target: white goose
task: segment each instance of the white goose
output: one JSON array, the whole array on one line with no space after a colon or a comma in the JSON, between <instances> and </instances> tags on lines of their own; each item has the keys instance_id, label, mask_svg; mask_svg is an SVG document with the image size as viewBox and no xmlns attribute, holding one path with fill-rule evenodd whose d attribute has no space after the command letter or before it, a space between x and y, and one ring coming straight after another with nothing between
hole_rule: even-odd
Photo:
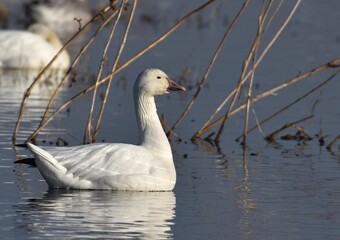
<instances>
[{"instance_id":1,"label":"white goose","mask_svg":"<svg viewBox=\"0 0 340 240\"><path fill-rule=\"evenodd\" d=\"M20 30L0 30L0 68L31 69L41 69L49 63L56 54L63 46L56 34L48 27L42 24L33 24L28 29L28 31ZM68 52L64 51L56 60L51 67L54 69L65 69L69 67L70 63Z\"/></svg>"},{"instance_id":2,"label":"white goose","mask_svg":"<svg viewBox=\"0 0 340 240\"><path fill-rule=\"evenodd\" d=\"M185 88L172 80L162 71L158 69L147 69L140 73L134 85L134 94L135 108L139 132L139 145L126 144L120 143L98 143L86 145L70 147L47 147L41 148L28 142L28 147L34 155L36 164L40 172L50 187L55 188L92 189L129 190L136 191L170 191L174 188L176 181L176 174L170 145L159 120L154 99L155 96L164 94L174 91L186 91Z\"/></svg>"}]
</instances>

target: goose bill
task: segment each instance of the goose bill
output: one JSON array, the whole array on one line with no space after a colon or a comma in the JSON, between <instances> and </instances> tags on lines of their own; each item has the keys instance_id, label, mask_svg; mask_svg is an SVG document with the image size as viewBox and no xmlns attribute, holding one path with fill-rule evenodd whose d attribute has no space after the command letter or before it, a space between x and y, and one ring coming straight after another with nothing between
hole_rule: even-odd
<instances>
[{"instance_id":1,"label":"goose bill","mask_svg":"<svg viewBox=\"0 0 340 240\"><path fill-rule=\"evenodd\" d=\"M174 81L170 79L168 79L169 87L168 85L167 91L171 92L172 91L186 91L186 88Z\"/></svg>"}]
</instances>

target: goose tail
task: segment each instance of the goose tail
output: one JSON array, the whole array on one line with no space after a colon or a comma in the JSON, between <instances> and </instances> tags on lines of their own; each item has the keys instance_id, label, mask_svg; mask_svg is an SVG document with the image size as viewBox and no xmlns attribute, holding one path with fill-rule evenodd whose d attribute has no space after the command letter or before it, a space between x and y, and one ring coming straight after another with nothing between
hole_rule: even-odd
<instances>
[{"instance_id":1,"label":"goose tail","mask_svg":"<svg viewBox=\"0 0 340 240\"><path fill-rule=\"evenodd\" d=\"M79 177L74 177L72 173L67 173L67 169L59 162L49 153L43 149L31 143L27 143L28 148L34 155L36 164L41 174L47 183L51 188L61 188L66 189L70 188L79 189L92 189L93 187L91 181L85 180L80 180Z\"/></svg>"},{"instance_id":2,"label":"goose tail","mask_svg":"<svg viewBox=\"0 0 340 240\"><path fill-rule=\"evenodd\" d=\"M50 187L58 188L62 188L64 187L62 181L61 181L65 175L67 171L67 169L60 164L52 155L43 149L31 143L27 143L27 145L29 149L34 155L36 164L41 174L44 178Z\"/></svg>"}]
</instances>

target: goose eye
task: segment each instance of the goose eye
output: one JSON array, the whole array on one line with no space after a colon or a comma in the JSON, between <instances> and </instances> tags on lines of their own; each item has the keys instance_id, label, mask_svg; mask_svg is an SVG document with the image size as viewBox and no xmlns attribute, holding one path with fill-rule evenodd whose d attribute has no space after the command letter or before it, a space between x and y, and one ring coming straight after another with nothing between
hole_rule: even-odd
<instances>
[{"instance_id":1,"label":"goose eye","mask_svg":"<svg viewBox=\"0 0 340 240\"><path fill-rule=\"evenodd\" d=\"M159 76L157 76L157 79L161 79L161 77Z\"/></svg>"}]
</instances>

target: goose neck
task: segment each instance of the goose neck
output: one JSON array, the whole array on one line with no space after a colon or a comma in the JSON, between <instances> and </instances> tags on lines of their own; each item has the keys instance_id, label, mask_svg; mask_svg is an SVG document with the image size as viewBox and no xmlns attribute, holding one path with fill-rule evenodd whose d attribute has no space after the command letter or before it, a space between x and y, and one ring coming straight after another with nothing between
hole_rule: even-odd
<instances>
[{"instance_id":1,"label":"goose neck","mask_svg":"<svg viewBox=\"0 0 340 240\"><path fill-rule=\"evenodd\" d=\"M167 153L171 153L171 149L167 138L165 134L161 124L158 116L155 102L154 97L146 94L140 93L135 98L136 113L139 131L139 140L141 145L147 148L159 151L166 151Z\"/></svg>"}]
</instances>

